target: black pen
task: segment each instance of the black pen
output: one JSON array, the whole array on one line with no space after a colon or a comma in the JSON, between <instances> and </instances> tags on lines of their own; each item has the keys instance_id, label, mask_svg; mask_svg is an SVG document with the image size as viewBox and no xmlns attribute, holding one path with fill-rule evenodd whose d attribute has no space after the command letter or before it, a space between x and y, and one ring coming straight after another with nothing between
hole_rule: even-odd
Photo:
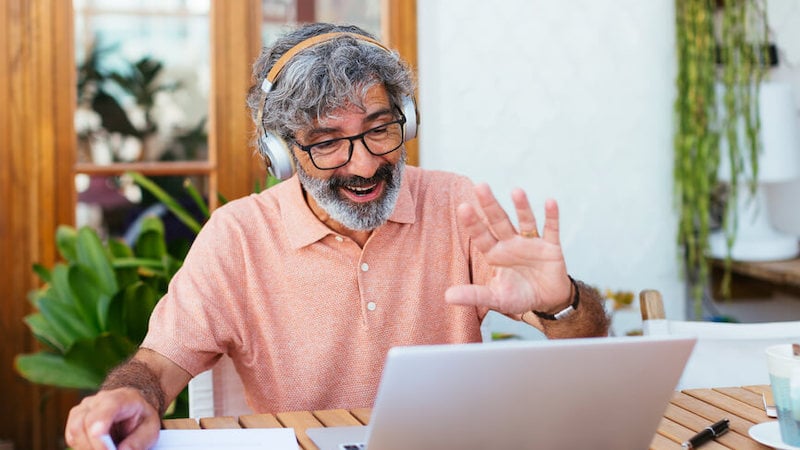
<instances>
[{"instance_id":1,"label":"black pen","mask_svg":"<svg viewBox=\"0 0 800 450\"><path fill-rule=\"evenodd\" d=\"M729 430L729 419L723 419L703 429L687 441L682 444L682 449L694 449L711 440L723 434Z\"/></svg>"}]
</instances>

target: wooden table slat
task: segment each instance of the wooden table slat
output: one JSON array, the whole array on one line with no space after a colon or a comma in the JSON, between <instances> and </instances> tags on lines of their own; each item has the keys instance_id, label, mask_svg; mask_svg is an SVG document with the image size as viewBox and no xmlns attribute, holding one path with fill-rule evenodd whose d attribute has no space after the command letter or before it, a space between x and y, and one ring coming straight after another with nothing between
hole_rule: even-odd
<instances>
[{"instance_id":1,"label":"wooden table slat","mask_svg":"<svg viewBox=\"0 0 800 450\"><path fill-rule=\"evenodd\" d=\"M671 403L705 418L711 421L716 421L720 417L726 417L730 421L729 425L731 430L743 435L747 435L749 428L758 423L739 416L738 413L732 413L729 411L716 407L696 398L683 393L680 393L673 397ZM763 416L764 420L769 420L764 412Z\"/></svg>"},{"instance_id":2,"label":"wooden table slat","mask_svg":"<svg viewBox=\"0 0 800 450\"><path fill-rule=\"evenodd\" d=\"M336 409L334 410L328 410L314 411L313 414L325 427L342 426L353 426L362 425L362 423L348 411L344 409Z\"/></svg>"},{"instance_id":3,"label":"wooden table slat","mask_svg":"<svg viewBox=\"0 0 800 450\"><path fill-rule=\"evenodd\" d=\"M182 418L178 419L170 419L162 420L162 429L200 429L200 425L198 424L197 420L189 418Z\"/></svg>"},{"instance_id":4,"label":"wooden table slat","mask_svg":"<svg viewBox=\"0 0 800 450\"><path fill-rule=\"evenodd\" d=\"M218 417L201 418L199 422L200 422L200 427L204 429L234 429L241 428L237 417L229 416L222 416Z\"/></svg>"},{"instance_id":5,"label":"wooden table slat","mask_svg":"<svg viewBox=\"0 0 800 450\"><path fill-rule=\"evenodd\" d=\"M291 427L295 429L295 433L299 444L303 450L316 450L317 448L305 432L306 428L323 427L322 423L316 419L312 413L308 411L298 411L296 412L277 413L276 416L279 422L285 427Z\"/></svg>"},{"instance_id":6,"label":"wooden table slat","mask_svg":"<svg viewBox=\"0 0 800 450\"><path fill-rule=\"evenodd\" d=\"M359 409L354 409L350 411L352 415L356 417L362 424L367 425L369 424L371 413L371 409L367 408L357 408Z\"/></svg>"},{"instance_id":7,"label":"wooden table slat","mask_svg":"<svg viewBox=\"0 0 800 450\"><path fill-rule=\"evenodd\" d=\"M650 445L649 450L674 450L676 445L675 442L660 434L656 434L653 439Z\"/></svg>"},{"instance_id":8,"label":"wooden table slat","mask_svg":"<svg viewBox=\"0 0 800 450\"><path fill-rule=\"evenodd\" d=\"M743 387L731 387L729 388L714 388L715 391L719 392L755 407L760 409L763 408L763 400L761 394L754 392Z\"/></svg>"},{"instance_id":9,"label":"wooden table slat","mask_svg":"<svg viewBox=\"0 0 800 450\"><path fill-rule=\"evenodd\" d=\"M675 442L675 445L671 448L680 448L681 443L686 441L696 434L696 432L684 426L669 419L663 418L658 428L658 433L667 438ZM714 441L712 441L703 445L703 450L722 450L729 449L731 448Z\"/></svg>"},{"instance_id":10,"label":"wooden table slat","mask_svg":"<svg viewBox=\"0 0 800 450\"><path fill-rule=\"evenodd\" d=\"M764 422L768 419L763 408L754 407L716 391L708 389L689 389L682 392L729 412L733 412L740 417L756 423Z\"/></svg>"},{"instance_id":11,"label":"wooden table slat","mask_svg":"<svg viewBox=\"0 0 800 450\"><path fill-rule=\"evenodd\" d=\"M277 419L273 414L250 414L250 415L239 416L239 424L244 428L283 428L282 424Z\"/></svg>"},{"instance_id":12,"label":"wooden table slat","mask_svg":"<svg viewBox=\"0 0 800 450\"><path fill-rule=\"evenodd\" d=\"M729 418L730 414L717 416L716 418L710 419L698 415L673 404L669 404L665 412L664 417L688 428L696 433L715 422L725 418ZM743 435L731 429L730 431L717 438L716 442L731 448L739 450L757 450L761 447L751 440L747 434Z\"/></svg>"}]
</instances>

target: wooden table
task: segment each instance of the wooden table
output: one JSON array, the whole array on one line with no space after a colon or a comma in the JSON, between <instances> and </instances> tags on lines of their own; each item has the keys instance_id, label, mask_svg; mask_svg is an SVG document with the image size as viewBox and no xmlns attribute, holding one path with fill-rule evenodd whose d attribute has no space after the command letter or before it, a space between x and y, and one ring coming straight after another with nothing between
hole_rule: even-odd
<instances>
[{"instance_id":1,"label":"wooden table","mask_svg":"<svg viewBox=\"0 0 800 450\"><path fill-rule=\"evenodd\" d=\"M730 419L730 431L717 439L702 446L702 450L734 449L738 450L769 449L753 440L748 436L748 429L758 423L777 420L766 417L761 394L769 390L769 385L706 389L692 389L676 392L666 410L650 448L657 450L672 450L681 448L681 443L712 423L724 418ZM193 419L175 419L163 421L163 428L168 429L227 428L256 428L291 427L295 429L300 447L304 450L316 450L317 448L304 432L308 428L368 424L371 410L367 409L349 410L306 411L269 414L258 414L236 417L217 417L200 419L199 423Z\"/></svg>"}]
</instances>

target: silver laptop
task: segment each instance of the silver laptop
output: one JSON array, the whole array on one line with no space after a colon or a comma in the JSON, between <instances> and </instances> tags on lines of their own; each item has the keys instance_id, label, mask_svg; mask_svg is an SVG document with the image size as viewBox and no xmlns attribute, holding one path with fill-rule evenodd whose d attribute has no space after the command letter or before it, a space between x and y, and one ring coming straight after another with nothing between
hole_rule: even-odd
<instances>
[{"instance_id":1,"label":"silver laptop","mask_svg":"<svg viewBox=\"0 0 800 450\"><path fill-rule=\"evenodd\" d=\"M650 444L694 345L695 338L655 337L616 337L604 338L542 341L511 341L475 344L399 347L390 349L368 427L309 428L307 434L321 450L468 449L646 449Z\"/></svg>"}]
</instances>

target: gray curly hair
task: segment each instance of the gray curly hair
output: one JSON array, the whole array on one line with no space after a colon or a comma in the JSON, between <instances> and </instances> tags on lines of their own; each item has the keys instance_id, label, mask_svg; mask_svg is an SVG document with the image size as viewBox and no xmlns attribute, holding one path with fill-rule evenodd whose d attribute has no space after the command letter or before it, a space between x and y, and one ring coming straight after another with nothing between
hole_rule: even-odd
<instances>
[{"instance_id":1,"label":"gray curly hair","mask_svg":"<svg viewBox=\"0 0 800 450\"><path fill-rule=\"evenodd\" d=\"M374 39L372 35L358 27L318 23L303 26L281 37L272 47L264 48L253 66L254 85L250 88L247 100L254 121L258 122L259 110L263 108L262 123L256 123L258 134L264 129L287 140L291 140L296 132L309 127L333 111L349 104L362 106L362 99L369 88L377 84L383 84L393 105L402 106L402 99L407 96L413 98L414 88L411 71L406 63L400 59L396 52L388 52L373 44L345 35L305 49L297 54L284 66L267 95L261 90L261 86L269 71L279 58L297 44L316 35L339 32L355 33ZM264 154L260 139L256 139L259 151Z\"/></svg>"}]
</instances>

